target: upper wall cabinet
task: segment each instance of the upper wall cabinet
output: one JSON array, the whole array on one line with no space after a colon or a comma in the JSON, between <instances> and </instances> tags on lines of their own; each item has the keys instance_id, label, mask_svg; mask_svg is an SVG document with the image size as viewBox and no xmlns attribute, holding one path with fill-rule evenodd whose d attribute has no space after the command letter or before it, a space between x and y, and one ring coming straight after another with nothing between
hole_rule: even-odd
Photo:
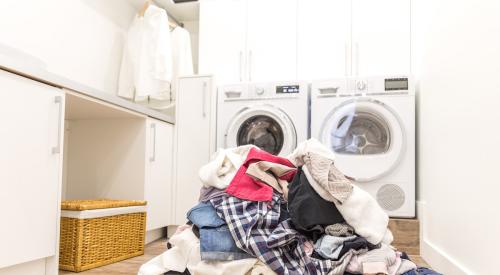
<instances>
[{"instance_id":1,"label":"upper wall cabinet","mask_svg":"<svg viewBox=\"0 0 500 275\"><path fill-rule=\"evenodd\" d=\"M347 76L395 74L405 74L410 72L410 62L411 58L410 47L410 25L411 21L410 0L335 0L299 0L298 19L298 78L303 79L316 79Z\"/></svg>"},{"instance_id":2,"label":"upper wall cabinet","mask_svg":"<svg viewBox=\"0 0 500 275\"><path fill-rule=\"evenodd\" d=\"M248 8L247 45L248 49L247 54L247 59L248 81L275 81L295 79L297 76L296 72L297 64L297 0L248 0Z\"/></svg>"},{"instance_id":3,"label":"upper wall cabinet","mask_svg":"<svg viewBox=\"0 0 500 275\"><path fill-rule=\"evenodd\" d=\"M246 57L247 53L246 44L246 1L242 0L214 0L212 1L200 1L200 8L199 54L199 73L215 74L219 82L224 83L232 83L246 80Z\"/></svg>"},{"instance_id":4,"label":"upper wall cabinet","mask_svg":"<svg viewBox=\"0 0 500 275\"><path fill-rule=\"evenodd\" d=\"M353 63L353 75L405 74L410 73L411 63L411 26L411 5L410 0L352 0L352 21Z\"/></svg>"},{"instance_id":5,"label":"upper wall cabinet","mask_svg":"<svg viewBox=\"0 0 500 275\"><path fill-rule=\"evenodd\" d=\"M297 76L296 68L297 64L297 0L207 0L200 3L200 52L199 69L200 73L214 74L218 84L233 83L251 81L294 80Z\"/></svg>"},{"instance_id":6,"label":"upper wall cabinet","mask_svg":"<svg viewBox=\"0 0 500 275\"><path fill-rule=\"evenodd\" d=\"M351 71L350 63L351 53L350 43L351 39L351 15L350 17L351 4L351 0L299 0L298 17L298 75L300 79L319 79L346 76L350 75Z\"/></svg>"}]
</instances>

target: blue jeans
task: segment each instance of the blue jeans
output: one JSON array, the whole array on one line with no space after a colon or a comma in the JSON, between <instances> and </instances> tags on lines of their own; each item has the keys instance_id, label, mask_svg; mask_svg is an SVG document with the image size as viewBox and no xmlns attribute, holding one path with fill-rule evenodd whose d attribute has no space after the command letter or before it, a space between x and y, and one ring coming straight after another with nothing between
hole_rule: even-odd
<instances>
[{"instance_id":1,"label":"blue jeans","mask_svg":"<svg viewBox=\"0 0 500 275\"><path fill-rule=\"evenodd\" d=\"M250 258L254 258L237 247L226 223L217 214L215 209L210 202L205 203L200 203L194 207L188 212L187 217L191 222L199 228L200 234L200 240L201 260L237 260Z\"/></svg>"}]
</instances>

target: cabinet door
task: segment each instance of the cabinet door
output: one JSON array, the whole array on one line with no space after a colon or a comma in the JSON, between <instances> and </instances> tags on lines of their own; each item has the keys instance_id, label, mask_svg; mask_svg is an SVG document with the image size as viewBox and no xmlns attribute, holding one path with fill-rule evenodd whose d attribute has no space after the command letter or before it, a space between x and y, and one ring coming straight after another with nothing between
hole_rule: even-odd
<instances>
[{"instance_id":1,"label":"cabinet door","mask_svg":"<svg viewBox=\"0 0 500 275\"><path fill-rule=\"evenodd\" d=\"M60 206L62 139L64 116L64 96L61 90L0 70L0 134L2 142L0 144L0 207L3 221L0 227L0 268L47 257L56 256L58 241L59 210Z\"/></svg>"},{"instance_id":2,"label":"cabinet door","mask_svg":"<svg viewBox=\"0 0 500 275\"><path fill-rule=\"evenodd\" d=\"M235 83L244 81L245 75L246 33L246 1L242 0L209 0L200 2L200 19L199 42L199 70L200 74L211 74L215 75L219 84Z\"/></svg>"},{"instance_id":3,"label":"cabinet door","mask_svg":"<svg viewBox=\"0 0 500 275\"><path fill-rule=\"evenodd\" d=\"M174 164L176 181L175 182L175 223L178 225L186 223L186 215L187 211L197 204L200 189L202 185L198 175L199 169L209 161L215 145L214 136L215 135L214 112L215 95L212 86L212 79L208 77L196 77L191 78L181 78L179 82L179 91L176 106L176 142L175 151L176 160Z\"/></svg>"},{"instance_id":4,"label":"cabinet door","mask_svg":"<svg viewBox=\"0 0 500 275\"><path fill-rule=\"evenodd\" d=\"M163 227L172 224L172 211L173 204L172 200L173 174L173 125L152 119L147 119L147 132L146 136L147 140L147 157L146 161L147 165L146 174L145 195L145 199L148 203L147 222L146 229L151 230Z\"/></svg>"},{"instance_id":5,"label":"cabinet door","mask_svg":"<svg viewBox=\"0 0 500 275\"><path fill-rule=\"evenodd\" d=\"M298 79L319 79L341 77L350 75L350 69L351 15L351 0L299 0L298 17L298 68Z\"/></svg>"},{"instance_id":6,"label":"cabinet door","mask_svg":"<svg viewBox=\"0 0 500 275\"><path fill-rule=\"evenodd\" d=\"M410 8L410 0L352 0L352 9L353 53L354 67L353 71L354 75L370 75L405 74L410 72L411 63L410 41L410 17L411 13Z\"/></svg>"},{"instance_id":7,"label":"cabinet door","mask_svg":"<svg viewBox=\"0 0 500 275\"><path fill-rule=\"evenodd\" d=\"M248 51L247 56L248 60L247 64L249 81L266 81L295 80L297 75L297 0L248 0Z\"/></svg>"}]
</instances>

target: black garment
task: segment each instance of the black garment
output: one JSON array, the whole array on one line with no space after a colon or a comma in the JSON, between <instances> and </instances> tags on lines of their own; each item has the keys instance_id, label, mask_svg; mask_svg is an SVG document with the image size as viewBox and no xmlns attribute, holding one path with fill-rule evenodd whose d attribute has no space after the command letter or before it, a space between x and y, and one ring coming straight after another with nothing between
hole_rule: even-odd
<instances>
[{"instance_id":1,"label":"black garment","mask_svg":"<svg viewBox=\"0 0 500 275\"><path fill-rule=\"evenodd\" d=\"M169 271L163 274L166 275L191 275L189 271L188 270L187 268L185 271L181 273L182 272L173 271Z\"/></svg>"},{"instance_id":2,"label":"black garment","mask_svg":"<svg viewBox=\"0 0 500 275\"><path fill-rule=\"evenodd\" d=\"M356 237L356 238L352 240L346 241L343 244L343 246L339 254L338 258L340 258L350 250L352 249L356 250L365 249L372 250L380 247L380 244L374 245L368 242L365 238L361 237Z\"/></svg>"},{"instance_id":3,"label":"black garment","mask_svg":"<svg viewBox=\"0 0 500 275\"><path fill-rule=\"evenodd\" d=\"M402 259L405 259L411 261L411 260L407 253L405 252L400 252L403 254L399 257Z\"/></svg>"},{"instance_id":4,"label":"black garment","mask_svg":"<svg viewBox=\"0 0 500 275\"><path fill-rule=\"evenodd\" d=\"M193 224L192 229L193 234L199 239L200 239L200 229L198 228L199 227Z\"/></svg>"},{"instance_id":5,"label":"black garment","mask_svg":"<svg viewBox=\"0 0 500 275\"><path fill-rule=\"evenodd\" d=\"M293 223L297 230L302 231L318 231L318 225L324 229L324 226L344 222L344 219L333 202L326 201L320 196L316 192L309 183L300 166L289 187L288 200L288 209Z\"/></svg>"}]
</instances>

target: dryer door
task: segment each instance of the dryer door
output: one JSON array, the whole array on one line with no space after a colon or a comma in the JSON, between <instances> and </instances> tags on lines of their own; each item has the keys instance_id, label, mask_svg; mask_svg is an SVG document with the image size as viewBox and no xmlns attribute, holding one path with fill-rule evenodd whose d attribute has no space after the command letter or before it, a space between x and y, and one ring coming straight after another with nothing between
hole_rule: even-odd
<instances>
[{"instance_id":1,"label":"dryer door","mask_svg":"<svg viewBox=\"0 0 500 275\"><path fill-rule=\"evenodd\" d=\"M253 144L270 153L276 155L285 155L291 153L296 146L297 140L296 130L291 120L287 114L278 108L268 105L258 105L250 107L246 107L239 111L229 124L225 136L225 147L228 148L249 144Z\"/></svg>"},{"instance_id":2,"label":"dryer door","mask_svg":"<svg viewBox=\"0 0 500 275\"><path fill-rule=\"evenodd\" d=\"M365 182L377 179L389 173L396 168L404 153L406 139L404 129L401 120L391 108L378 100L367 98L359 98L347 101L332 110L324 121L321 133L322 142L334 151L336 156L335 164L343 173L359 182Z\"/></svg>"}]
</instances>

